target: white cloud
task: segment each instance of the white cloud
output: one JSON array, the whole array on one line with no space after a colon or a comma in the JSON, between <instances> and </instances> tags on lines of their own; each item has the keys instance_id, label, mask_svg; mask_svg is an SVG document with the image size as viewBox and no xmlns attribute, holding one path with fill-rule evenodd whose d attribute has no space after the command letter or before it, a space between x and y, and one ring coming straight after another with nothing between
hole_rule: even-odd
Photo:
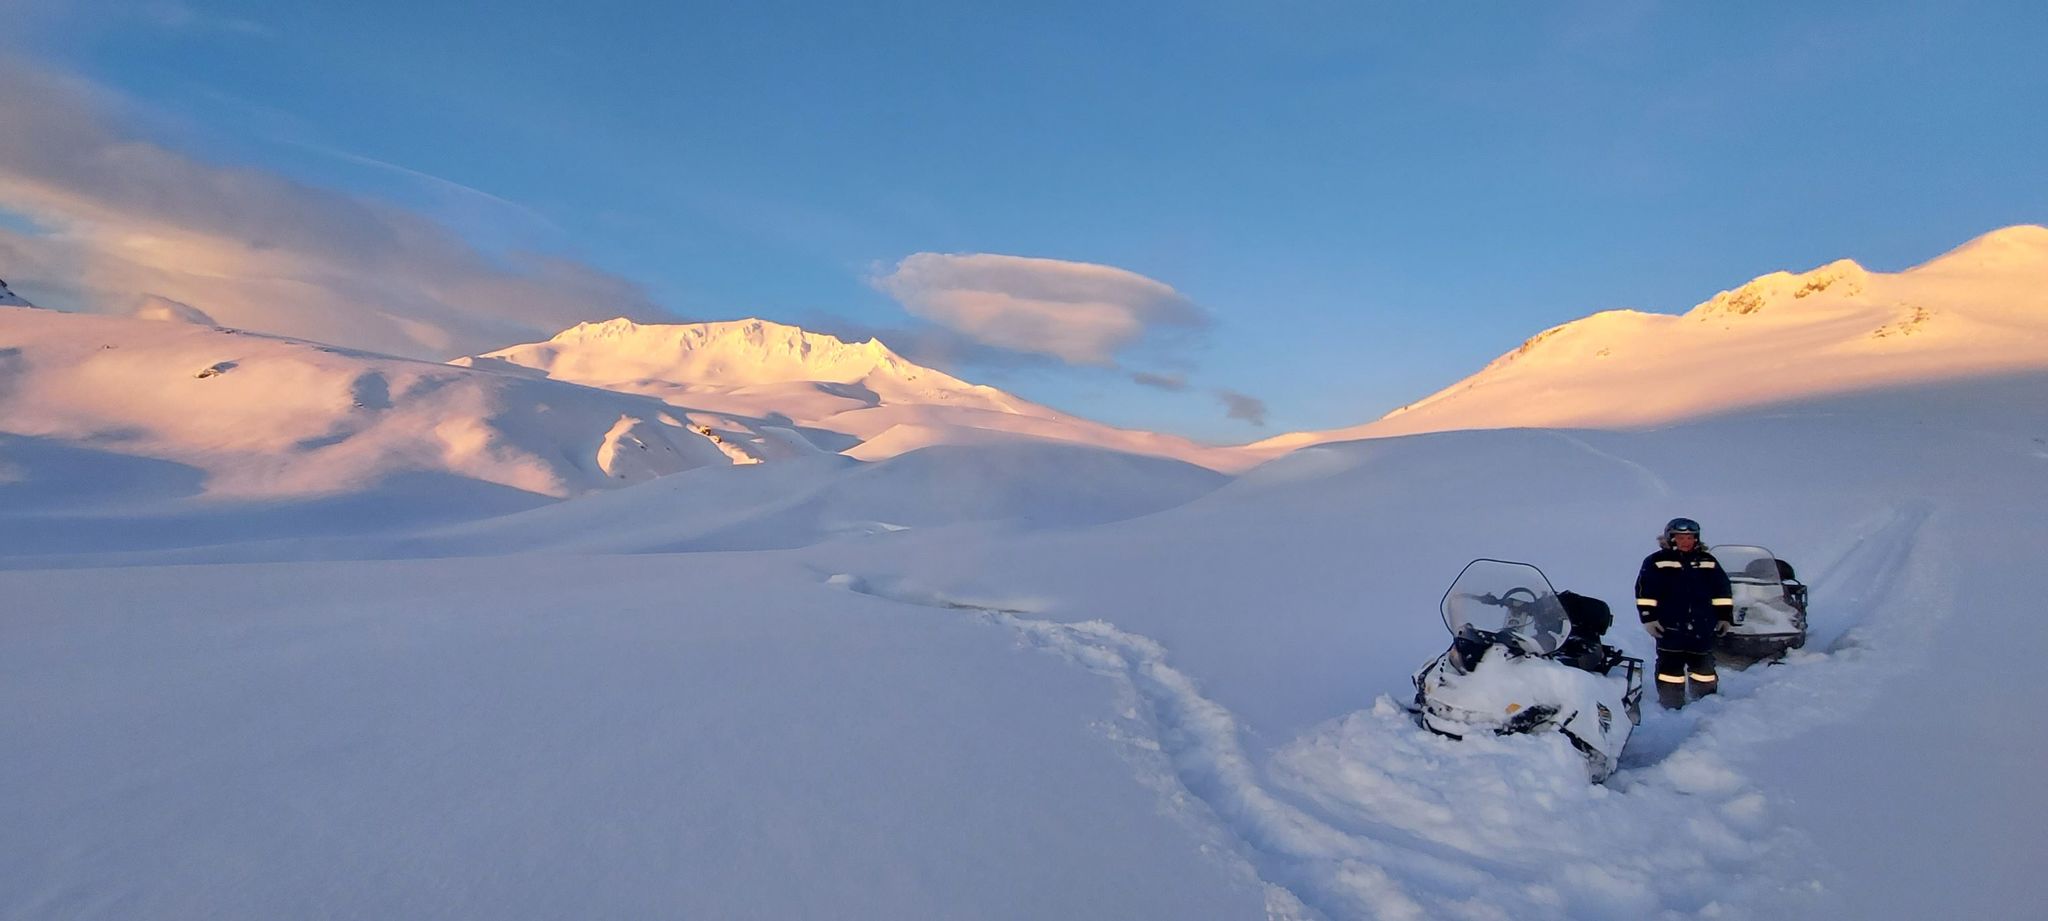
<instances>
[{"instance_id":1,"label":"white cloud","mask_svg":"<svg viewBox=\"0 0 2048 921\"><path fill-rule=\"evenodd\" d=\"M107 112L114 106L91 87L0 59L0 208L29 217L40 233L0 228L0 266L43 289L63 292L73 307L123 313L145 294L200 306L219 323L414 357L446 358L544 337L576 322L600 316L658 315L637 285L579 263L534 255L494 259L441 225L405 209L312 187L267 172L209 164L116 130Z\"/></svg>"},{"instance_id":2,"label":"white cloud","mask_svg":"<svg viewBox=\"0 0 2048 921\"><path fill-rule=\"evenodd\" d=\"M900 261L893 271L874 280L877 287L897 299L911 313L950 328L979 342L1014 351L1049 355L1074 364L1113 365L1115 354L1163 327L1197 328L1208 324L1208 317L1200 308L1166 284L1126 270L1099 264L992 254L916 253Z\"/></svg>"}]
</instances>

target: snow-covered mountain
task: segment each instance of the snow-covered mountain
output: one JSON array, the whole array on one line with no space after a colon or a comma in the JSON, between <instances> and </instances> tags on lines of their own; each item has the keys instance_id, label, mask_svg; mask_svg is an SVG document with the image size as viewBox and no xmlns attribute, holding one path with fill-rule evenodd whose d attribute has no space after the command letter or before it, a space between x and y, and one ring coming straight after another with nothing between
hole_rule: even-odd
<instances>
[{"instance_id":1,"label":"snow-covered mountain","mask_svg":"<svg viewBox=\"0 0 2048 921\"><path fill-rule=\"evenodd\" d=\"M0 307L31 307L35 306L9 289L4 280L0 280Z\"/></svg>"},{"instance_id":2,"label":"snow-covered mountain","mask_svg":"<svg viewBox=\"0 0 2048 921\"><path fill-rule=\"evenodd\" d=\"M1451 431L1311 447L1232 478L1155 458L1038 441L1003 428L870 464L832 455L741 465L701 429L725 422L646 396L579 387L504 358L477 361L503 373L410 362L183 324L0 310L0 701L1 802L0 867L0 917L902 917L1371 919L1901 918L2023 916L2037 902L2048 735L2022 682L2048 641L2034 579L2048 488L2048 372L2026 368L2038 234L2003 232L1911 272L1768 276L1680 317L1602 320L1549 336L1409 416L1575 398L1582 418L1631 420L1645 396L1699 378L1673 409L1710 417L1630 430ZM1438 738L1402 712L1412 670L1445 647L1441 592L1468 558L1524 559L1624 613L1608 639L1641 657L1653 642L1626 614L1635 570L1658 524L1677 513L1702 519L1710 542L1761 542L1795 563L1813 593L1810 642L1780 665L1724 672L1722 692L1675 712L1649 707L1616 775L1595 786L1561 735ZM882 390L944 384L849 358L793 357L794 381L761 381L759 356L736 346L721 369L648 361L637 386L684 401L834 395L862 411L963 409ZM161 509L193 495L274 496L380 474L403 480L402 509L251 504L203 527ZM612 481L621 457L666 456L625 425L705 464L563 503L519 491ZM1842 389L1795 355L1865 390L1778 398L1713 364L1777 348L1785 389ZM1902 305L1927 307L1928 318L1876 336L1869 325ZM336 511L378 515L386 530L338 535ZM792 452L840 434L790 421ZM442 500L452 521L389 523ZM987 404L967 412L1066 424ZM491 483L523 504L455 488ZM1612 388L1601 403L1573 368Z\"/></svg>"},{"instance_id":3,"label":"snow-covered mountain","mask_svg":"<svg viewBox=\"0 0 2048 921\"><path fill-rule=\"evenodd\" d=\"M451 365L409 360L187 322L29 310L0 311L0 538L0 551L67 555L361 535L494 516L690 470L822 458L827 470L865 460L888 465L779 513L815 518L821 536L951 520L1074 521L1137 514L1218 485L1229 451L1076 419L905 361L878 343L853 344L761 321L688 327L638 327L624 321L580 326L547 343ZM673 541L687 544L731 517L692 499L664 517ZM1033 474L1043 457L1115 471L1115 490ZM863 486L905 477L928 484L914 503L866 501ZM1001 502L961 496L963 484L1003 480ZM619 389L549 379L549 369Z\"/></svg>"},{"instance_id":4,"label":"snow-covered mountain","mask_svg":"<svg viewBox=\"0 0 2048 921\"><path fill-rule=\"evenodd\" d=\"M1719 294L1680 316L1611 310L1546 331L1457 384L1370 425L1289 435L1235 449L1093 423L906 360L876 340L856 343L761 320L649 326L622 319L578 325L549 339L439 366L204 326L204 315L183 305L158 304L145 313L191 320L178 324L16 309L0 317L0 449L20 488L64 452L161 464L151 475L192 480L181 495L242 499L343 495L405 476L441 477L543 497L571 496L688 469L828 454L878 461L928 447L1063 443L1176 460L1228 473L1308 444L1436 430L1528 426L1625 427L1658 424L1811 395L2048 367L2048 228L2021 225L1988 234L1933 261L1900 273L1871 272L1846 259L1803 273L1775 272ZM0 286L0 303L27 304Z\"/></svg>"},{"instance_id":5,"label":"snow-covered mountain","mask_svg":"<svg viewBox=\"0 0 2048 921\"><path fill-rule=\"evenodd\" d=\"M405 475L442 476L545 496L562 497L700 466L732 464L731 452L687 412L646 397L344 350L312 343L207 326L25 309L0 315L0 458L13 472L13 488L31 493L37 479L66 479L63 470L89 456L110 464L152 465L146 476L163 481L167 495L245 501L356 492ZM817 453L805 440L789 432L779 444L786 454ZM99 485L114 495L133 483L107 482ZM141 467L123 468L122 481L144 475Z\"/></svg>"},{"instance_id":6,"label":"snow-covered mountain","mask_svg":"<svg viewBox=\"0 0 2048 921\"><path fill-rule=\"evenodd\" d=\"M1988 233L1934 260L1899 273L1872 272L1846 258L1803 273L1774 272L1714 296L1680 316L1613 309L1546 330L1457 383L1371 423L1330 431L1286 434L1248 446L1268 456L1316 443L1428 431L1529 426L1620 427L1652 425L1802 397L2048 367L2048 228L2024 224Z\"/></svg>"},{"instance_id":7,"label":"snow-covered mountain","mask_svg":"<svg viewBox=\"0 0 2048 921\"><path fill-rule=\"evenodd\" d=\"M2024 917L2037 901L2048 734L2023 683L2048 640L2034 578L2048 489L2048 374L1805 401L1650 431L1462 431L1318 446L1224 484L1162 482L1161 460L1038 445L936 450L867 465L832 458L698 470L450 529L335 545L196 547L174 557L87 550L68 560L0 558L0 700L0 812L1 868L0 917L618 917L1480 919L1879 919ZM1672 713L1648 705L1620 772L1596 786L1562 735L1437 738L1402 712L1410 673L1448 642L1437 608L1445 585L1472 556L1530 560L1563 586L1616 603L1615 644L1648 656L1651 640L1627 615L1633 575L1657 524L1675 513L1701 517L1711 541L1763 543L1796 563L1813 596L1811 641L1783 665L1724 672L1722 693ZM1047 509L1043 487L1137 503L1144 517L1064 517L1028 533L989 518ZM0 499L0 545L48 545L50 528L16 526Z\"/></svg>"},{"instance_id":8,"label":"snow-covered mountain","mask_svg":"<svg viewBox=\"0 0 2048 921\"><path fill-rule=\"evenodd\" d=\"M856 343L761 319L689 324L640 324L621 318L573 327L544 342L519 345L454 362L467 367L529 373L615 391L643 394L718 417L719 434L745 452L762 440L755 430L764 423L796 428L825 449L872 461L935 444L971 444L1028 439L1077 443L1131 453L1171 458L1218 470L1238 471L1256 460L1236 450L1203 445L1175 436L1120 429L1061 413L988 386L973 384L902 358L876 339Z\"/></svg>"}]
</instances>

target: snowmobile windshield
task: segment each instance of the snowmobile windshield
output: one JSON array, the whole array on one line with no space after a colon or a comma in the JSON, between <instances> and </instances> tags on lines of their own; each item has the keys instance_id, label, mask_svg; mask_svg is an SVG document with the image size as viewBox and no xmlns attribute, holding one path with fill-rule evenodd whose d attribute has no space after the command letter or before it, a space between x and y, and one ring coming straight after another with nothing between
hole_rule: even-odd
<instances>
[{"instance_id":1,"label":"snowmobile windshield","mask_svg":"<svg viewBox=\"0 0 2048 921\"><path fill-rule=\"evenodd\" d=\"M1442 611L1445 624L1455 637L1467 627L1513 636L1526 652L1544 655L1554 652L1569 633L1570 625L1564 608L1542 572L1530 564L1483 559L1468 564L1443 598Z\"/></svg>"},{"instance_id":2,"label":"snowmobile windshield","mask_svg":"<svg viewBox=\"0 0 2048 921\"><path fill-rule=\"evenodd\" d=\"M1777 560L1767 548L1748 545L1716 545L1710 551L1733 583L1778 586L1782 581Z\"/></svg>"},{"instance_id":3,"label":"snowmobile windshield","mask_svg":"<svg viewBox=\"0 0 2048 921\"><path fill-rule=\"evenodd\" d=\"M1711 550L1729 577L1734 608L1731 632L1736 635L1785 635L1803 633L1804 615L1785 583L1779 561L1765 548L1747 545L1720 545Z\"/></svg>"}]
</instances>

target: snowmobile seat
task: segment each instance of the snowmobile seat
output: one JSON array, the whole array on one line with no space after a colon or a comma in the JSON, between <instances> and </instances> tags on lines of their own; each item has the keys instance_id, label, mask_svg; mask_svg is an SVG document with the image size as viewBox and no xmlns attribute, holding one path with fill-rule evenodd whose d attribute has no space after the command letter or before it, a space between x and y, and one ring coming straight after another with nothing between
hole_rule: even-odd
<instances>
[{"instance_id":1,"label":"snowmobile seat","mask_svg":"<svg viewBox=\"0 0 2048 921\"><path fill-rule=\"evenodd\" d=\"M1786 578L1784 573L1788 567L1781 562L1766 558L1760 558L1751 561L1740 575L1744 578L1761 582L1776 581L1781 581Z\"/></svg>"},{"instance_id":2,"label":"snowmobile seat","mask_svg":"<svg viewBox=\"0 0 2048 921\"><path fill-rule=\"evenodd\" d=\"M1608 649L1601 641L1613 623L1613 615L1608 604L1599 599L1566 590L1557 594L1570 622L1570 633L1553 657L1557 660L1589 672L1605 674L1611 665Z\"/></svg>"},{"instance_id":3,"label":"snowmobile seat","mask_svg":"<svg viewBox=\"0 0 2048 921\"><path fill-rule=\"evenodd\" d=\"M1600 599L1581 595L1568 590L1560 592L1557 596L1569 619L1571 636L1597 646L1600 640L1612 626L1614 618L1609 605Z\"/></svg>"}]
</instances>

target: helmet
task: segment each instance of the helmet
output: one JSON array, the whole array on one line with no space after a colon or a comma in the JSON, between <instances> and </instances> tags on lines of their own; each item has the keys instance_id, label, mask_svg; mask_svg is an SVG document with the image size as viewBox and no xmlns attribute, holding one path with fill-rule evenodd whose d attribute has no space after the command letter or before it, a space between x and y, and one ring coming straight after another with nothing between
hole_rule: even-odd
<instances>
[{"instance_id":1,"label":"helmet","mask_svg":"<svg viewBox=\"0 0 2048 921\"><path fill-rule=\"evenodd\" d=\"M1689 518L1679 517L1670 520L1665 526L1660 538L1660 546L1667 549L1673 546L1673 538L1679 534L1691 534L1697 539L1702 539L1702 531L1698 522Z\"/></svg>"}]
</instances>

